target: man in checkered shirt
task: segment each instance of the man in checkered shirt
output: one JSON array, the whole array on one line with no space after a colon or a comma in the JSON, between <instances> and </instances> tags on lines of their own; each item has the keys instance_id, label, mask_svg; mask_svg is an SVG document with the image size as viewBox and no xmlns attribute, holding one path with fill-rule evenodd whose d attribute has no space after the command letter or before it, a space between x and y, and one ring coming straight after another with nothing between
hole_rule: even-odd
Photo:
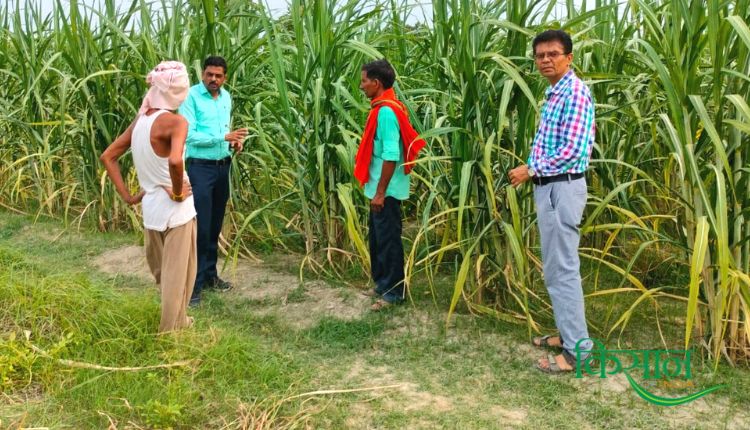
<instances>
[{"instance_id":1,"label":"man in checkered shirt","mask_svg":"<svg viewBox=\"0 0 750 430\"><path fill-rule=\"evenodd\" d=\"M573 58L571 37L562 30L550 30L540 33L533 41L533 52L536 65L540 72L549 82L539 126L527 164L519 166L508 173L513 187L530 180L534 183L534 195L541 241L544 278L552 303L555 320L559 335L534 338L534 346L562 348L562 353L556 356L551 354L537 362L537 369L551 373L569 372L576 369L576 351L591 350L593 345L589 337L585 316L578 250L580 237L579 228L587 198L587 186L584 174L588 166L595 133L593 100L589 88L578 78L570 67ZM580 353L581 358L587 357L588 353Z\"/></svg>"}]
</instances>

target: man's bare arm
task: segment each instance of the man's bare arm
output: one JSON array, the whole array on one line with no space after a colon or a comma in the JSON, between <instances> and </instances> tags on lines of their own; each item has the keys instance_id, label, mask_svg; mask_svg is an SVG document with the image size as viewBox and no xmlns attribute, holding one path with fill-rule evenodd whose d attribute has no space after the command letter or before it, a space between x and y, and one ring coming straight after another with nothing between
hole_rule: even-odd
<instances>
[{"instance_id":1,"label":"man's bare arm","mask_svg":"<svg viewBox=\"0 0 750 430\"><path fill-rule=\"evenodd\" d=\"M169 197L180 196L177 200L181 200L188 196L183 188L184 168L184 162L183 157L184 147L188 131L188 122L182 117L178 115L174 115L171 119L170 150L168 160L170 177L172 184L171 190L173 194Z\"/></svg>"},{"instance_id":2,"label":"man's bare arm","mask_svg":"<svg viewBox=\"0 0 750 430\"><path fill-rule=\"evenodd\" d=\"M134 196L130 194L122 176L118 161L119 158L130 148L131 144L132 134L135 123L134 121L126 130L126 131L116 138L114 142L103 152L100 158L110 178L118 193L124 201L130 205L139 203L143 199L144 192L142 191Z\"/></svg>"},{"instance_id":3,"label":"man's bare arm","mask_svg":"<svg viewBox=\"0 0 750 430\"><path fill-rule=\"evenodd\" d=\"M381 173L381 177L379 181L376 193L384 196L395 171L397 162L393 161L385 161L384 159L382 166Z\"/></svg>"},{"instance_id":4,"label":"man's bare arm","mask_svg":"<svg viewBox=\"0 0 750 430\"><path fill-rule=\"evenodd\" d=\"M376 212L378 212L383 209L385 198L385 194L396 169L397 162L384 160L382 165L380 178L375 195L371 201L371 209Z\"/></svg>"}]
</instances>

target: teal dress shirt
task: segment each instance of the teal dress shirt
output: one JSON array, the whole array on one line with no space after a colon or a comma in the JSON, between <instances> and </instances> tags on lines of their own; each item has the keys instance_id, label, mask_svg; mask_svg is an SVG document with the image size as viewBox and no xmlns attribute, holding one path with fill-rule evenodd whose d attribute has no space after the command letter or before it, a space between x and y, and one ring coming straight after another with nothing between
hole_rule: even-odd
<instances>
[{"instance_id":1,"label":"teal dress shirt","mask_svg":"<svg viewBox=\"0 0 750 430\"><path fill-rule=\"evenodd\" d=\"M221 88L218 96L215 100L202 82L191 87L186 99L180 107L179 112L189 122L186 144L186 158L196 158L214 160L219 160L232 155L228 143L224 138L230 131L231 97L227 91Z\"/></svg>"}]
</instances>

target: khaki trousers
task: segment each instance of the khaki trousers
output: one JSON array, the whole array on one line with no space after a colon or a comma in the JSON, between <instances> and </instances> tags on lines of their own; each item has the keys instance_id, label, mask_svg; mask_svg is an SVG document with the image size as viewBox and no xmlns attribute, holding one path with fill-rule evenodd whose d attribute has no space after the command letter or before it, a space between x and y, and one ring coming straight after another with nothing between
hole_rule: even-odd
<instances>
[{"instance_id":1,"label":"khaki trousers","mask_svg":"<svg viewBox=\"0 0 750 430\"><path fill-rule=\"evenodd\" d=\"M164 232L145 229L147 262L161 292L161 317L159 332L163 333L188 327L192 322L187 315L187 309L192 292L196 275L197 267L196 238L196 220L193 219L187 223L174 228L169 228Z\"/></svg>"}]
</instances>

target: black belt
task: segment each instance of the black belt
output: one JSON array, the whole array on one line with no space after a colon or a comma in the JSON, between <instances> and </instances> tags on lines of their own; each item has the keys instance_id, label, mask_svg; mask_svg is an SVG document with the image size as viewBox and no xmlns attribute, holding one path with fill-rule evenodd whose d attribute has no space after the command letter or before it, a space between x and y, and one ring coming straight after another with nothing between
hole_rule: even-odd
<instances>
[{"instance_id":1,"label":"black belt","mask_svg":"<svg viewBox=\"0 0 750 430\"><path fill-rule=\"evenodd\" d=\"M206 165L221 166L230 164L232 159L230 156L229 156L219 160L206 159L194 158L187 158L187 164L197 164Z\"/></svg>"},{"instance_id":2,"label":"black belt","mask_svg":"<svg viewBox=\"0 0 750 430\"><path fill-rule=\"evenodd\" d=\"M543 186L549 183L565 181L570 181L579 179L584 177L584 173L566 173L552 176L542 177L535 176L531 178L532 182L537 185Z\"/></svg>"}]
</instances>

